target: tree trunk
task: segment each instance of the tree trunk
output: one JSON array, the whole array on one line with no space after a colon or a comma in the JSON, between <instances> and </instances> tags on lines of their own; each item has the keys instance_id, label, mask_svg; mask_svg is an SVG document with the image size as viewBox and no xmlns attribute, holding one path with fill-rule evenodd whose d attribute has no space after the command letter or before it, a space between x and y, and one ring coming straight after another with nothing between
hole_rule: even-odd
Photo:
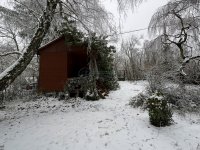
<instances>
[{"instance_id":1,"label":"tree trunk","mask_svg":"<svg viewBox=\"0 0 200 150\"><path fill-rule=\"evenodd\" d=\"M17 61L0 74L0 91L2 91L8 87L26 68L36 53L41 44L43 39L48 31L52 20L55 13L56 7L59 1L60 0L47 0L47 5L46 9L43 14L40 18L38 26L38 28L31 41L25 52L21 55Z\"/></svg>"},{"instance_id":2,"label":"tree trunk","mask_svg":"<svg viewBox=\"0 0 200 150\"><path fill-rule=\"evenodd\" d=\"M99 78L98 66L97 65L96 58L96 54L91 54L94 53L90 51L90 60L89 65L90 73L90 77L92 82L92 86L91 90L93 97L94 100L98 100L99 98L99 96L102 97L99 95L96 82Z\"/></svg>"}]
</instances>

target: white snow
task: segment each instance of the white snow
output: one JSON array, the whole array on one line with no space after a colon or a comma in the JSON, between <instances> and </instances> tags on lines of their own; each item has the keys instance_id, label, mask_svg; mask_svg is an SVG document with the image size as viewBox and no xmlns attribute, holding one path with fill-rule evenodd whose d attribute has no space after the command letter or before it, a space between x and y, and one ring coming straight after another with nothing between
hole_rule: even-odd
<instances>
[{"instance_id":1,"label":"white snow","mask_svg":"<svg viewBox=\"0 0 200 150\"><path fill-rule=\"evenodd\" d=\"M23 102L16 102L12 104L8 104L6 111L0 111L0 149L7 150L200 150L200 120L199 116L191 114L185 117L182 117L174 114L174 118L175 124L168 127L157 128L149 124L148 112L133 108L128 105L130 98L144 91L147 84L145 81L139 81L137 82L120 82L120 89L116 91L111 92L109 96L104 100L102 100L91 102L80 99L74 100L70 100L69 102L59 101L55 98L41 99L35 101Z\"/></svg>"},{"instance_id":2,"label":"white snow","mask_svg":"<svg viewBox=\"0 0 200 150\"><path fill-rule=\"evenodd\" d=\"M157 92L155 93L151 96L148 98L152 99L163 100L164 98L164 97L160 95L159 97L157 94Z\"/></svg>"}]
</instances>

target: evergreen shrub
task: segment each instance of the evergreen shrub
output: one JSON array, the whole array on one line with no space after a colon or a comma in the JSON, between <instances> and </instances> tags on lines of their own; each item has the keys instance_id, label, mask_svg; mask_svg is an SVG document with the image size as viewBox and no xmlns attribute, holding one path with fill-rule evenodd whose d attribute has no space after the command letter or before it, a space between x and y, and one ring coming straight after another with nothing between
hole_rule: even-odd
<instances>
[{"instance_id":1,"label":"evergreen shrub","mask_svg":"<svg viewBox=\"0 0 200 150\"><path fill-rule=\"evenodd\" d=\"M167 100L163 97L162 93L155 92L152 96L150 96L147 101L147 106L149 114L150 119L150 123L155 126L158 127L166 126L171 125L172 121L173 121L172 117L172 113L171 108Z\"/></svg>"}]
</instances>

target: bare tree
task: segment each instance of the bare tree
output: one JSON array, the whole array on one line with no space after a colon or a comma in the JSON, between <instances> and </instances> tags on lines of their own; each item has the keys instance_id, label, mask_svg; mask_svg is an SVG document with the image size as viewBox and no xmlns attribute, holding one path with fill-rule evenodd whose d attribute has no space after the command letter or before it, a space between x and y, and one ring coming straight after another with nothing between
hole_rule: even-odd
<instances>
[{"instance_id":1,"label":"bare tree","mask_svg":"<svg viewBox=\"0 0 200 150\"><path fill-rule=\"evenodd\" d=\"M174 44L178 48L182 62L179 70L182 75L187 75L184 71L185 66L192 60L196 59L200 57L199 55L195 55L191 52L196 50L198 54L198 49L193 50L193 45L191 45L195 42L198 42L199 24L199 20L197 16L199 12L199 9L195 6L198 6L197 1L192 1L194 2L187 0L189 1L171 1L166 5L160 8L153 16L149 25L149 31L151 34L155 34L159 29L159 31L165 29L165 31L163 35L163 43L166 45Z\"/></svg>"},{"instance_id":2,"label":"bare tree","mask_svg":"<svg viewBox=\"0 0 200 150\"><path fill-rule=\"evenodd\" d=\"M38 28L26 51L23 53L17 61L3 72L0 76L0 91L4 90L5 88L13 82L15 78L23 72L28 64L29 64L33 57L36 53L42 41L50 26L51 22L53 18L54 12L55 14L56 7L59 2L58 0L47 0L47 6L45 11L41 17L40 16L40 21L38 25Z\"/></svg>"},{"instance_id":3,"label":"bare tree","mask_svg":"<svg viewBox=\"0 0 200 150\"><path fill-rule=\"evenodd\" d=\"M140 43L140 39L135 36L132 36L130 40L126 42L122 42L121 49L122 53L123 51L126 56L127 56L129 64L128 62L128 64L130 68L131 79L137 80L137 79L141 78L142 74L142 65L141 61L142 57L141 59L142 52L140 48L139 47Z\"/></svg>"}]
</instances>

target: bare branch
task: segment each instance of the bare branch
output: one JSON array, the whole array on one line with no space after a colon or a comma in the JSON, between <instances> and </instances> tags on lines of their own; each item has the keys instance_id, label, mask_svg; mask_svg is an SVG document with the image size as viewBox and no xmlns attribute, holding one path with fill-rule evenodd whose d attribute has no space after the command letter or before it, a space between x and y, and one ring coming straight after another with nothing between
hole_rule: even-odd
<instances>
[{"instance_id":1,"label":"bare branch","mask_svg":"<svg viewBox=\"0 0 200 150\"><path fill-rule=\"evenodd\" d=\"M185 66L192 60L199 59L200 59L200 56L195 56L193 57L186 57L181 66L180 69L181 74L185 76L187 75L184 71Z\"/></svg>"},{"instance_id":2,"label":"bare branch","mask_svg":"<svg viewBox=\"0 0 200 150\"><path fill-rule=\"evenodd\" d=\"M30 8L24 4L20 2L17 0L14 1L25 7L34 17L36 19L39 21L39 19L38 19L40 15L41 14L39 14L35 11Z\"/></svg>"},{"instance_id":3,"label":"bare branch","mask_svg":"<svg viewBox=\"0 0 200 150\"><path fill-rule=\"evenodd\" d=\"M12 51L14 52L1 53L0 52L0 57L4 57L10 55L14 55L12 54L17 55L22 55L22 53L18 51Z\"/></svg>"}]
</instances>

